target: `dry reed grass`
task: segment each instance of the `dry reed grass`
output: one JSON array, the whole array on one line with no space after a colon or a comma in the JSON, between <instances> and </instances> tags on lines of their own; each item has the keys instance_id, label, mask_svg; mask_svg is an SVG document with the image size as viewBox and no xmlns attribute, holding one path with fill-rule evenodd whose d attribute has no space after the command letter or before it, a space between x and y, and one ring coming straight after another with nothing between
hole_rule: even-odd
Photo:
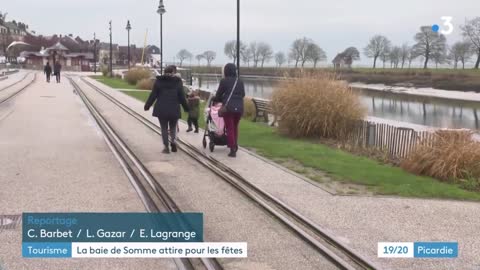
<instances>
[{"instance_id":1,"label":"dry reed grass","mask_svg":"<svg viewBox=\"0 0 480 270\"><path fill-rule=\"evenodd\" d=\"M147 79L143 79L137 82L136 87L137 89L144 90L153 90L154 80L149 78Z\"/></svg>"},{"instance_id":2,"label":"dry reed grass","mask_svg":"<svg viewBox=\"0 0 480 270\"><path fill-rule=\"evenodd\" d=\"M151 72L147 69L139 68L135 68L130 70L126 73L125 74L124 78L128 83L132 85L136 85L137 83L143 79L147 79L151 77L152 76Z\"/></svg>"},{"instance_id":3,"label":"dry reed grass","mask_svg":"<svg viewBox=\"0 0 480 270\"><path fill-rule=\"evenodd\" d=\"M246 119L252 120L255 116L256 113L255 106L251 98L246 97L245 99L244 97L244 112L243 117Z\"/></svg>"},{"instance_id":4,"label":"dry reed grass","mask_svg":"<svg viewBox=\"0 0 480 270\"><path fill-rule=\"evenodd\" d=\"M302 76L283 81L274 92L272 98L272 108L281 120L279 122L279 130L284 134L295 137L327 138L338 139L344 139L355 127L354 123L363 119L366 114L366 108L362 105L358 94L343 82L335 79L333 75L326 74L314 75L303 74Z\"/></svg>"},{"instance_id":5,"label":"dry reed grass","mask_svg":"<svg viewBox=\"0 0 480 270\"><path fill-rule=\"evenodd\" d=\"M460 183L467 181L478 189L480 186L480 143L472 139L473 132L468 130L442 130L435 132L433 142L429 144L422 143L401 163L401 167L410 172L422 175L430 176L444 181Z\"/></svg>"}]
</instances>

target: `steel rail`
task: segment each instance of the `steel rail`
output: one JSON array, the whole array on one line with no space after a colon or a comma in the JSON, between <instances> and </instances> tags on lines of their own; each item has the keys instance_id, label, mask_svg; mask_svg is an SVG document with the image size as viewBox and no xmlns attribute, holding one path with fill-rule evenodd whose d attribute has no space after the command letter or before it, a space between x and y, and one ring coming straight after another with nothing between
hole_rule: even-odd
<instances>
[{"instance_id":1,"label":"steel rail","mask_svg":"<svg viewBox=\"0 0 480 270\"><path fill-rule=\"evenodd\" d=\"M266 191L255 185L227 166L213 157L205 153L196 147L180 139L177 139L180 149L239 190L245 195L260 205L266 210L290 228L302 238L327 257L341 269L381 269L367 259L342 243L334 236L329 233L314 222ZM82 81L101 94L109 100L121 108L127 113L141 122L157 134L161 135L160 128L156 125L95 85L82 78Z\"/></svg>"},{"instance_id":2,"label":"steel rail","mask_svg":"<svg viewBox=\"0 0 480 270\"><path fill-rule=\"evenodd\" d=\"M135 188L139 194L146 207L151 212L157 212L161 209L155 204L155 201L159 201L169 212L176 213L181 213L180 209L171 197L158 182L151 173L117 133L100 113L95 106L82 90L80 86L70 78L69 79L71 83L79 94L82 100L87 106L92 115L101 128L104 133L109 135L109 139L116 148L116 152L123 153L122 158L125 162L121 162L122 166L128 167L127 176L134 181L134 187L138 187L140 188ZM216 259L206 258L200 258L201 262L207 270L222 270L223 268ZM195 269L195 261L192 259L183 258L175 260L180 269ZM150 187L152 195L146 190L145 185L141 183L140 177L132 172L136 170ZM132 164L135 168L133 170Z\"/></svg>"}]
</instances>

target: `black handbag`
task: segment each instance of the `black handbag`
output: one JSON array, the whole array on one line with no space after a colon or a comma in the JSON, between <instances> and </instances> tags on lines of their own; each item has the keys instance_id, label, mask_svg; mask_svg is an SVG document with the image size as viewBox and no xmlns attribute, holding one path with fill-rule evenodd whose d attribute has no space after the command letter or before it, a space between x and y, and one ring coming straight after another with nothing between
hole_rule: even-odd
<instances>
[{"instance_id":1,"label":"black handbag","mask_svg":"<svg viewBox=\"0 0 480 270\"><path fill-rule=\"evenodd\" d=\"M232 96L233 92L234 92L238 81L238 76L237 78L232 89L230 94L225 104L222 104L221 108L219 109L218 114L221 117L223 117L226 112L228 112L227 106Z\"/></svg>"}]
</instances>

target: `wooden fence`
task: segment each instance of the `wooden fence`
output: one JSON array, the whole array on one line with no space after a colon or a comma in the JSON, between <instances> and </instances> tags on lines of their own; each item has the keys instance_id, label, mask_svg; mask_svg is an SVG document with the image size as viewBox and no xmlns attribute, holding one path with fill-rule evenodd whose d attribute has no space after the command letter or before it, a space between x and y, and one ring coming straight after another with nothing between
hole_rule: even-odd
<instances>
[{"instance_id":1,"label":"wooden fence","mask_svg":"<svg viewBox=\"0 0 480 270\"><path fill-rule=\"evenodd\" d=\"M359 122L354 131L348 136L347 141L355 146L370 148L375 148L387 152L392 157L401 158L405 158L420 142L428 144L432 144L434 139L434 133L427 131L415 131L414 129L408 128L398 127L386 124L366 121Z\"/></svg>"}]
</instances>

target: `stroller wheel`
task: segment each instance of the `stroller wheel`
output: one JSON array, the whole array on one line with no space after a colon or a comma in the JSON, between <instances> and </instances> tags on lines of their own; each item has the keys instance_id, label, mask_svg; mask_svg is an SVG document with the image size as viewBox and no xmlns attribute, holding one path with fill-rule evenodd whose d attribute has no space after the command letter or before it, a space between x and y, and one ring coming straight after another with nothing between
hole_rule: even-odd
<instances>
[{"instance_id":1,"label":"stroller wheel","mask_svg":"<svg viewBox=\"0 0 480 270\"><path fill-rule=\"evenodd\" d=\"M202 143L204 150L206 148L207 144L207 142L205 136L204 137Z\"/></svg>"},{"instance_id":2,"label":"stroller wheel","mask_svg":"<svg viewBox=\"0 0 480 270\"><path fill-rule=\"evenodd\" d=\"M210 142L209 144L209 148L212 153L214 150L215 145L214 142Z\"/></svg>"}]
</instances>

